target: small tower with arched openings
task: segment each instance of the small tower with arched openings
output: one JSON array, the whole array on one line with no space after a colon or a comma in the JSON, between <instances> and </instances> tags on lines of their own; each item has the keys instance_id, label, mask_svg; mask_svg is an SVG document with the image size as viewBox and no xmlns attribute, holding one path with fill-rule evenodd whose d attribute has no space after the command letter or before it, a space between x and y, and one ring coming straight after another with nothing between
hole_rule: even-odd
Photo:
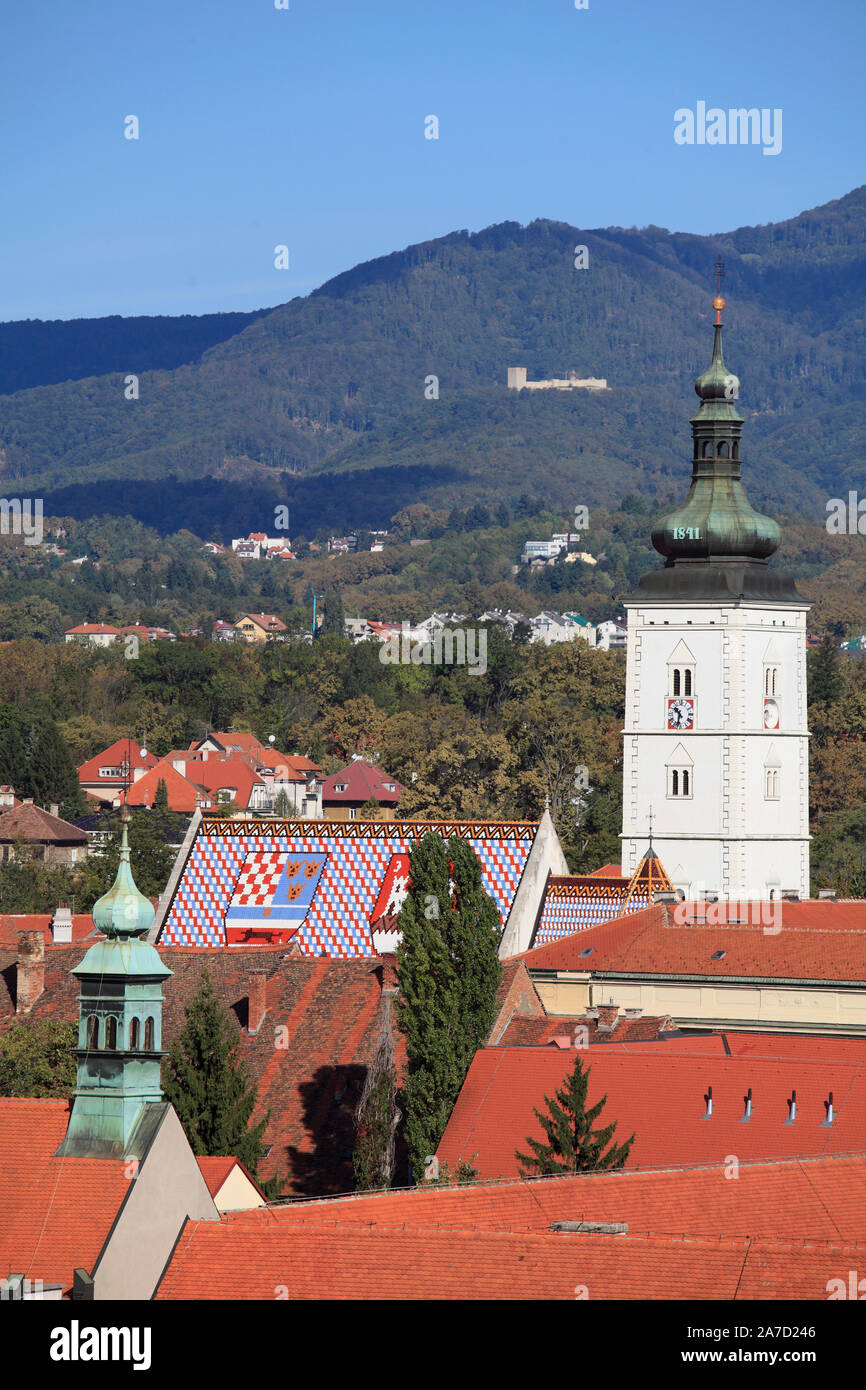
<instances>
[{"instance_id":1,"label":"small tower with arched openings","mask_svg":"<svg viewBox=\"0 0 866 1390\"><path fill-rule=\"evenodd\" d=\"M162 1101L161 1083L163 982L174 973L164 965L156 949L144 939L155 915L153 904L138 891L131 873L128 834L128 810L123 807L120 865L112 888L93 906L94 925L105 934L71 972L80 982L77 1080L68 1131L57 1154L81 1157L121 1158L128 1150L130 1139L144 1104Z\"/></svg>"}]
</instances>

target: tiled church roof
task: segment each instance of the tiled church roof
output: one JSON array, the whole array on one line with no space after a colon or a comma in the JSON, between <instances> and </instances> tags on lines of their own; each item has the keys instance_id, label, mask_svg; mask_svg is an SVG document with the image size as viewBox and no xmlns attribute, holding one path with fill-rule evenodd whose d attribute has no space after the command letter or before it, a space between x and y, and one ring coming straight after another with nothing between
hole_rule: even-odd
<instances>
[{"instance_id":1,"label":"tiled church roof","mask_svg":"<svg viewBox=\"0 0 866 1390\"><path fill-rule=\"evenodd\" d=\"M406 857L416 842L430 830L467 839L481 862L483 887L496 901L504 924L508 916L538 829L535 823L494 823L232 820L205 818L196 834L159 938L167 945L221 947L229 941L271 940L289 943L304 957L367 958L396 944L375 939L374 926L389 907L389 896L406 869Z\"/></svg>"}]
</instances>

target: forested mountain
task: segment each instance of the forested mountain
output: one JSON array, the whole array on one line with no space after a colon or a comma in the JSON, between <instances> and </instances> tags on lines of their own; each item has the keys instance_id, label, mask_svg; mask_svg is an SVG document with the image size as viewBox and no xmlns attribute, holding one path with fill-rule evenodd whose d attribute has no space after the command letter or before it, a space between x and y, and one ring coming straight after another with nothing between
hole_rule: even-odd
<instances>
[{"instance_id":1,"label":"forested mountain","mask_svg":"<svg viewBox=\"0 0 866 1390\"><path fill-rule=\"evenodd\" d=\"M320 509L333 525L385 524L397 507L421 500L437 507L515 501L527 488L559 508L578 502L615 507L626 492L653 500L683 493L688 477L692 381L711 355L712 264L720 255L727 265L726 360L742 381L745 481L755 504L821 518L826 498L861 484L866 412L866 362L862 349L866 294L866 187L785 223L700 238L653 228L582 231L556 222L505 223L472 235L462 231L353 268L311 294L256 317L236 334L175 369L141 370L140 399L125 400L120 351L111 372L0 397L0 486L20 494L39 492L56 515L133 514L166 531L185 523L201 535L214 523L236 527L240 502L265 525L267 508L285 500L305 525ZM526 365L530 378L568 373L608 378L608 393L512 392L505 385L509 365ZM589 269L574 269L575 246L588 247ZM425 398L425 381L438 377L439 399Z\"/></svg>"},{"instance_id":2,"label":"forested mountain","mask_svg":"<svg viewBox=\"0 0 866 1390\"><path fill-rule=\"evenodd\" d=\"M0 396L29 388L111 373L133 373L172 368L198 360L206 350L240 332L266 310L199 315L123 317L116 315L93 319L43 321L38 319L0 323Z\"/></svg>"}]
</instances>

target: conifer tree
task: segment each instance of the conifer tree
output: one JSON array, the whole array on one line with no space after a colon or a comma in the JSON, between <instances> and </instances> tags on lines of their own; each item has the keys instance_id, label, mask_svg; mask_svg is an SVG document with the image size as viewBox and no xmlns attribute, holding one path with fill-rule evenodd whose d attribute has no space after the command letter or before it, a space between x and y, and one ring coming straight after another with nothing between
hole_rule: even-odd
<instances>
[{"instance_id":1,"label":"conifer tree","mask_svg":"<svg viewBox=\"0 0 866 1390\"><path fill-rule=\"evenodd\" d=\"M353 1162L357 1190L390 1188L394 1170L395 1136L401 1115L396 1101L397 1079L393 1045L390 996L383 994L380 1030L375 1053L366 1075L364 1087L355 1113L356 1135Z\"/></svg>"},{"instance_id":2,"label":"conifer tree","mask_svg":"<svg viewBox=\"0 0 866 1390\"><path fill-rule=\"evenodd\" d=\"M547 1137L547 1144L529 1137L526 1141L532 1152L531 1157L516 1151L522 1177L618 1169L623 1167L635 1136L618 1145L612 1140L618 1124L614 1121L603 1129L593 1130L593 1125L608 1099L605 1095L594 1107L586 1108L587 1087L592 1068L584 1070L582 1057L578 1053L571 1075L553 1098L545 1096L548 1114L533 1109Z\"/></svg>"},{"instance_id":3,"label":"conifer tree","mask_svg":"<svg viewBox=\"0 0 866 1390\"><path fill-rule=\"evenodd\" d=\"M410 855L411 888L400 914L402 941L398 951L400 991L398 998L399 1024L407 1042L406 1113L405 1132L413 1176L419 1181L427 1157L435 1152L476 1049L485 1041L493 1021L501 966L498 957L500 924L498 908L482 888L480 863L468 843L455 837L446 844L439 835L426 834Z\"/></svg>"},{"instance_id":4,"label":"conifer tree","mask_svg":"<svg viewBox=\"0 0 866 1390\"><path fill-rule=\"evenodd\" d=\"M200 1155L234 1155L254 1174L264 1152L262 1138L270 1115L251 1127L250 1120L257 1098L257 1087L244 1060L238 1057L239 1037L238 1030L214 991L207 969L202 972L199 990L185 1011L185 1024L173 1043L163 1064L162 1087L166 1098L175 1108L194 1152Z\"/></svg>"}]
</instances>

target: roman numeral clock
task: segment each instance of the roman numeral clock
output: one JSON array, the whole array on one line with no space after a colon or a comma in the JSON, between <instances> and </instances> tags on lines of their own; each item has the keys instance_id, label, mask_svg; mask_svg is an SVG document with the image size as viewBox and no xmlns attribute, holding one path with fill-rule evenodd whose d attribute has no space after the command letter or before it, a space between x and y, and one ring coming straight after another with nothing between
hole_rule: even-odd
<instances>
[{"instance_id":1,"label":"roman numeral clock","mask_svg":"<svg viewBox=\"0 0 866 1390\"><path fill-rule=\"evenodd\" d=\"M692 897L709 891L728 899L765 898L790 890L809 895L808 764L805 639L808 607L790 576L768 564L782 539L777 522L752 508L741 483L742 416L738 413L739 383L723 359L721 273L719 264L712 361L694 384L700 403L692 421L692 477L686 500L654 526L651 543L664 559L663 567L645 574L625 602L628 618L625 724L623 734L623 873L632 873L647 849L651 807L653 847L673 884Z\"/></svg>"}]
</instances>

